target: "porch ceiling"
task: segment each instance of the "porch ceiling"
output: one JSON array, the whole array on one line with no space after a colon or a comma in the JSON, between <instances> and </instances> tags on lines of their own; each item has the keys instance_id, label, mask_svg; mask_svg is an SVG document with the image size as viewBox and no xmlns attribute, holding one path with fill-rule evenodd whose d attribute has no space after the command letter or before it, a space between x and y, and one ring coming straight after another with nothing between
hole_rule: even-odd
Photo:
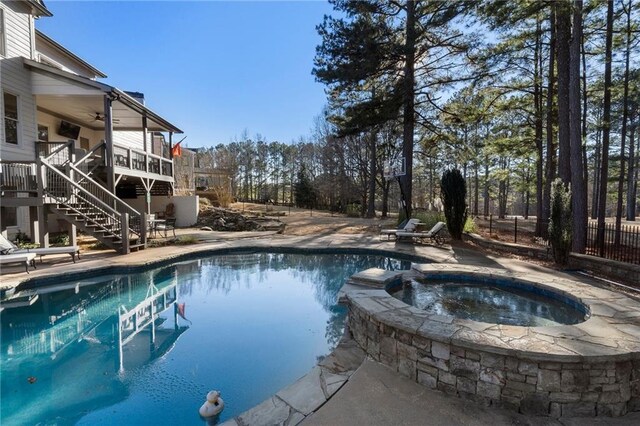
<instances>
[{"instance_id":1,"label":"porch ceiling","mask_svg":"<svg viewBox=\"0 0 640 426\"><path fill-rule=\"evenodd\" d=\"M36 101L38 110L73 123L98 131L104 131L104 92L97 91L96 95L36 95ZM142 131L142 119L143 115L118 101L114 101L112 105L113 125L114 130L125 130ZM149 131L167 131L166 127L147 117L147 127Z\"/></svg>"},{"instance_id":2,"label":"porch ceiling","mask_svg":"<svg viewBox=\"0 0 640 426\"><path fill-rule=\"evenodd\" d=\"M114 130L122 130L143 131L142 118L147 117L147 130L152 131L166 131L182 134L181 130L121 90L103 83L92 80L43 64L23 58L24 66L32 71L32 91L35 96L38 109L57 117L96 130L104 130L104 120L97 119L98 114L104 119L104 96L109 96L112 100L113 126Z\"/></svg>"}]
</instances>

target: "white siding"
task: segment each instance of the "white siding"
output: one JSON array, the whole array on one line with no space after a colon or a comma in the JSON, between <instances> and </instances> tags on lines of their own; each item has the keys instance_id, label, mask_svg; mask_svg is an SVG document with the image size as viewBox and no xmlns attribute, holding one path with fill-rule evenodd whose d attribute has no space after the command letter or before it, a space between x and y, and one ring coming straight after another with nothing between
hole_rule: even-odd
<instances>
[{"instance_id":1,"label":"white siding","mask_svg":"<svg viewBox=\"0 0 640 426\"><path fill-rule=\"evenodd\" d=\"M143 150L144 144L142 131L113 131L113 140L115 144L122 145L127 147L134 148L139 150ZM151 142L151 138L148 134L147 140L148 148L148 152L151 152L150 147Z\"/></svg>"},{"instance_id":2,"label":"white siding","mask_svg":"<svg viewBox=\"0 0 640 426\"><path fill-rule=\"evenodd\" d=\"M36 56L36 60L55 66L59 65L62 70L78 75L91 79L96 78L95 74L82 65L46 42L41 40L36 37L36 47L37 51ZM56 64L51 64L49 60L53 60Z\"/></svg>"},{"instance_id":3,"label":"white siding","mask_svg":"<svg viewBox=\"0 0 640 426\"><path fill-rule=\"evenodd\" d=\"M19 145L5 144L4 123L4 105L0 109L0 114L2 121L0 136L0 157L7 160L31 160L35 159L34 143L37 137L35 119L35 102L31 89L31 79L30 72L23 67L22 57L32 58L32 42L33 19L21 2L2 2L0 6L4 11L6 30L7 57L0 60L0 71L2 91L6 91L18 96L19 108Z\"/></svg>"}]
</instances>

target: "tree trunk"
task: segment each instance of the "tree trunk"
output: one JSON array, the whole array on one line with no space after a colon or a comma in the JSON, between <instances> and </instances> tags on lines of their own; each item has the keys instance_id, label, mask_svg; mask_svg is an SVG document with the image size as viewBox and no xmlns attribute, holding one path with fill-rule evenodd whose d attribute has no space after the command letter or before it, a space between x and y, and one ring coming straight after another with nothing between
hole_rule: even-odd
<instances>
[{"instance_id":1,"label":"tree trunk","mask_svg":"<svg viewBox=\"0 0 640 426\"><path fill-rule=\"evenodd\" d=\"M412 202L412 180L413 158L414 129L415 125L415 103L414 94L415 78L414 74L416 41L415 2L411 0L406 0L406 40L404 50L405 55L403 89L403 154L405 161L406 174L400 180L401 187L405 211L407 218L411 218Z\"/></svg>"},{"instance_id":2,"label":"tree trunk","mask_svg":"<svg viewBox=\"0 0 640 426\"><path fill-rule=\"evenodd\" d=\"M615 227L615 246L618 247L620 243L621 220L622 216L624 184L625 176L625 156L627 128L627 122L629 113L628 104L629 82L630 44L631 46L631 0L629 0L628 9L623 4L623 8L627 16L626 37L625 60L625 68L623 94L623 108L621 133L620 164L620 171L618 183L618 194Z\"/></svg>"},{"instance_id":3,"label":"tree trunk","mask_svg":"<svg viewBox=\"0 0 640 426\"><path fill-rule=\"evenodd\" d=\"M582 31L581 44L582 70L582 103L583 101L582 110L582 128L583 152L583 166L585 185L588 189L589 174L587 156L587 121L588 103L587 80L586 67L587 69L584 31Z\"/></svg>"},{"instance_id":4,"label":"tree trunk","mask_svg":"<svg viewBox=\"0 0 640 426\"><path fill-rule=\"evenodd\" d=\"M551 183L555 178L556 174L555 154L554 131L555 118L554 105L555 92L554 88L555 72L555 47L556 43L555 28L555 2L551 2L549 19L550 23L549 67L548 70L547 105L546 140L546 159L545 182L543 190L543 237L546 237L548 233L548 226L550 214L550 205Z\"/></svg>"},{"instance_id":5,"label":"tree trunk","mask_svg":"<svg viewBox=\"0 0 640 426\"><path fill-rule=\"evenodd\" d=\"M614 5L614 1L609 1L607 10L606 25L605 60L604 87L603 116L603 121L602 152L601 158L599 198L598 203L598 229L597 242L600 256L604 256L605 242L605 222L608 174L608 159L610 138L611 120L611 96L612 74L612 45L613 33Z\"/></svg>"},{"instance_id":6,"label":"tree trunk","mask_svg":"<svg viewBox=\"0 0 640 426\"><path fill-rule=\"evenodd\" d=\"M489 195L489 162L488 157L485 156L485 174L484 176L485 178L483 195L484 203L483 208L483 212L485 219L490 215L489 202L490 204Z\"/></svg>"},{"instance_id":7,"label":"tree trunk","mask_svg":"<svg viewBox=\"0 0 640 426\"><path fill-rule=\"evenodd\" d=\"M476 153L476 157L474 161L474 194L473 213L474 217L477 217L479 213L479 170L478 172L479 166L478 157Z\"/></svg>"},{"instance_id":8,"label":"tree trunk","mask_svg":"<svg viewBox=\"0 0 640 426\"><path fill-rule=\"evenodd\" d=\"M388 215L388 211L389 207L388 202L389 199L390 181L385 181L382 186L382 208L381 217L385 219Z\"/></svg>"},{"instance_id":9,"label":"tree trunk","mask_svg":"<svg viewBox=\"0 0 640 426\"><path fill-rule=\"evenodd\" d=\"M375 201L376 179L376 150L377 134L373 129L370 136L370 148L369 153L370 157L369 172L370 177L369 182L369 188L368 203L366 217L369 218L375 218Z\"/></svg>"},{"instance_id":10,"label":"tree trunk","mask_svg":"<svg viewBox=\"0 0 640 426\"><path fill-rule=\"evenodd\" d=\"M541 72L542 64L540 50L541 52L541 21L538 17L536 25L536 39L534 55L534 97L535 119L535 141L537 154L536 163L536 236L543 236L542 232L543 224L543 195L544 161L543 129L542 92L542 83ZM528 215L528 198L527 200L527 217Z\"/></svg>"},{"instance_id":11,"label":"tree trunk","mask_svg":"<svg viewBox=\"0 0 640 426\"><path fill-rule=\"evenodd\" d=\"M572 200L572 251L579 253L585 253L588 214L587 209L587 191L584 171L582 143L580 82L580 60L582 33L582 0L575 0L573 4L573 17L572 38L570 46L570 89L569 93L570 115L571 180Z\"/></svg>"},{"instance_id":12,"label":"tree trunk","mask_svg":"<svg viewBox=\"0 0 640 426\"><path fill-rule=\"evenodd\" d=\"M569 0L561 0L556 2L557 12L556 31L557 29L557 60L558 82L558 144L559 148L558 163L558 175L566 185L570 183L571 179L571 141L570 118L570 49L571 27L571 4Z\"/></svg>"},{"instance_id":13,"label":"tree trunk","mask_svg":"<svg viewBox=\"0 0 640 426\"><path fill-rule=\"evenodd\" d=\"M628 171L626 217L627 221L635 221L636 215L636 191L637 173L635 163L635 147L634 138L636 126L631 126L631 129L629 141L629 171ZM629 120L633 123L636 115L632 113Z\"/></svg>"},{"instance_id":14,"label":"tree trunk","mask_svg":"<svg viewBox=\"0 0 640 426\"><path fill-rule=\"evenodd\" d=\"M596 220L598 216L597 209L598 211L599 188L599 177L601 162L601 148L602 130L600 125L601 119L601 109L596 110L597 115L596 118L596 122L599 123L596 133L595 137L594 158L594 179L592 197L592 209L591 218Z\"/></svg>"}]
</instances>

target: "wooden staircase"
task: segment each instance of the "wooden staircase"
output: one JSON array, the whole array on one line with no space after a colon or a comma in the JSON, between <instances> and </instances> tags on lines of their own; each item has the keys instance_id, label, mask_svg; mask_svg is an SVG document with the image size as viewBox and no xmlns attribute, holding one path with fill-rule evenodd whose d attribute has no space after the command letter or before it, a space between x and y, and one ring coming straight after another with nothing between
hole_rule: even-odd
<instances>
[{"instance_id":1,"label":"wooden staircase","mask_svg":"<svg viewBox=\"0 0 640 426\"><path fill-rule=\"evenodd\" d=\"M61 155L62 150L58 150L45 157L40 157L38 161L42 175L43 183L43 194L53 213L68 222L76 226L102 243L106 246L124 254L133 250L144 249L146 239L146 223L143 215L121 200L89 175L90 171L81 164L90 157L87 156L74 164L72 155Z\"/></svg>"}]
</instances>

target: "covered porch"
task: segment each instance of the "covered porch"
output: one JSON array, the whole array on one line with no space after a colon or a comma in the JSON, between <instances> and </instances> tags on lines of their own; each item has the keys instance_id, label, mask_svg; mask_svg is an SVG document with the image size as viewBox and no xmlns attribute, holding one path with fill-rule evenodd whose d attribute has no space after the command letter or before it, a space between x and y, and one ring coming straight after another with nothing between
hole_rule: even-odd
<instances>
[{"instance_id":1,"label":"covered porch","mask_svg":"<svg viewBox=\"0 0 640 426\"><path fill-rule=\"evenodd\" d=\"M39 154L53 151L63 141L74 140L73 156L77 167L91 162L92 177L111 192L124 199L144 196L146 203L146 213L150 212L152 195L173 195L174 171L172 157L173 136L181 130L144 105L144 94L127 92L99 82L75 75L42 63L24 59L24 66L32 72L32 89L37 106L38 140Z\"/></svg>"}]
</instances>

